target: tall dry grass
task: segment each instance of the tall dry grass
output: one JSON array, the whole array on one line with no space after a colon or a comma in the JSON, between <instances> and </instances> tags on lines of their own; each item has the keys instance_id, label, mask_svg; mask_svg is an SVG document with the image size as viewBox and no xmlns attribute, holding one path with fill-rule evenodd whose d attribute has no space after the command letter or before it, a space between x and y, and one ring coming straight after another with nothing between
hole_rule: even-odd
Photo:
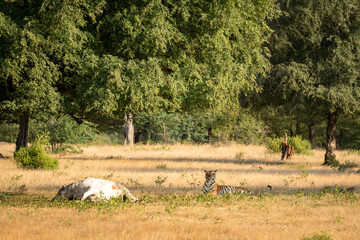
<instances>
[{"instance_id":1,"label":"tall dry grass","mask_svg":"<svg viewBox=\"0 0 360 240\"><path fill-rule=\"evenodd\" d=\"M305 192L320 192L327 186L355 187L357 198L360 187L360 177L359 168L342 172L323 166L324 150L314 150L312 155L295 155L292 160L281 161L279 154L269 154L264 147L234 144L224 145L162 145L150 146L146 145L124 146L89 146L83 148L83 153L72 155L56 155L60 162L60 168L55 171L41 171L18 169L11 158L15 146L11 144L0 144L0 152L8 158L0 160L0 192L16 191L17 187L25 185L28 193L42 194L49 197L53 196L61 185L80 180L88 176L107 179L124 184L137 196L160 194L198 194L205 179L203 169L218 169L217 181L224 184L241 185L262 193L268 191L267 185L272 185L274 196L261 199L254 197L246 198L242 201L223 202L225 204L198 203L193 206L177 206L172 212L167 211L172 207L172 202L158 202L139 204L109 212L100 212L95 209L83 211L78 209L49 207L0 207L0 239L192 239L298 239L316 233L323 233L331 236L335 239L358 239L359 233L360 206L359 201L344 201L334 198L322 198L300 197L290 194L298 190ZM350 161L360 165L360 156L343 151L337 151L337 156L341 163Z\"/></svg>"},{"instance_id":2,"label":"tall dry grass","mask_svg":"<svg viewBox=\"0 0 360 240\"><path fill-rule=\"evenodd\" d=\"M147 239L151 240L168 239L297 239L317 233L325 233L335 239L358 239L359 228L358 224L359 214L359 206L355 207L350 204L346 204L339 206L321 206L316 208L312 207L312 203L306 202L299 203L294 206L294 199L289 197L286 201L276 198L268 202L262 203L264 207L252 206L255 202L244 201L247 205L241 203L219 207L207 207L203 206L185 207L179 207L174 213L169 214L164 210L164 206L148 204L148 206L134 207L124 211L119 210L108 214L100 213L93 211L79 211L71 209L46 208L32 209L23 209L19 208L3 209L0 215L0 239Z\"/></svg>"},{"instance_id":3,"label":"tall dry grass","mask_svg":"<svg viewBox=\"0 0 360 240\"><path fill-rule=\"evenodd\" d=\"M13 183L12 179L21 176L15 183L19 185L25 184L29 191L44 193L55 192L61 185L82 179L88 176L99 178L106 178L124 184L136 193L147 192L154 192L177 193L185 190L199 192L204 181L204 169L218 169L217 180L220 184L244 185L256 191L263 191L267 189L266 185L271 185L274 191L287 191L303 189L303 190L318 191L326 186L339 185L345 187L355 187L360 190L360 175L357 168L347 171L343 173L322 165L324 156L324 150L314 150L312 155L295 155L292 160L281 161L279 154L267 154L265 147L234 144L214 146L210 145L176 145L164 146L160 145L152 146L145 145L125 146L91 146L83 148L83 153L71 155L56 155L60 162L60 168L55 171L43 171L18 169L11 158L14 147L11 143L6 145L0 145L0 153L10 158L1 160L0 190L5 190ZM353 154L349 154L345 151L337 151L337 156L341 163L348 161L354 162L360 167L360 156ZM166 179L164 183L160 185L154 182L158 179Z\"/></svg>"}]
</instances>

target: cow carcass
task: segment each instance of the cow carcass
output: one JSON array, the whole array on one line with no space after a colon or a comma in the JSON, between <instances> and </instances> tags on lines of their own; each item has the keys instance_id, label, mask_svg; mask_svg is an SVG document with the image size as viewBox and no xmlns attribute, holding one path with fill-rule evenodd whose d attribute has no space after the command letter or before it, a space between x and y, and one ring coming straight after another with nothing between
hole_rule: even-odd
<instances>
[{"instance_id":1,"label":"cow carcass","mask_svg":"<svg viewBox=\"0 0 360 240\"><path fill-rule=\"evenodd\" d=\"M58 200L62 198L66 198L70 200L79 200L84 201L88 200L93 201L98 201L107 200L111 198L116 198L122 196L124 196L133 202L137 202L139 200L133 196L127 188L121 185L108 180L101 179L97 179L90 177L83 179L83 180L66 185L62 186L55 197L51 201Z\"/></svg>"}]
</instances>

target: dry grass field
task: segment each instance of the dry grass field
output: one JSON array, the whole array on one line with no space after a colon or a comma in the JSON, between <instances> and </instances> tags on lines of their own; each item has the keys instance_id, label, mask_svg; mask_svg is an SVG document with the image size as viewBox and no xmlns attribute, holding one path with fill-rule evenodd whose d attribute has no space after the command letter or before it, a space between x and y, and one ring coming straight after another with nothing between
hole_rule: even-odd
<instances>
[{"instance_id":1,"label":"dry grass field","mask_svg":"<svg viewBox=\"0 0 360 240\"><path fill-rule=\"evenodd\" d=\"M324 150L314 150L311 155L295 155L292 160L280 161L280 155L267 153L265 147L235 144L221 145L165 145L105 146L84 146L82 154L59 154L54 156L60 160L60 169L53 171L18 169L12 159L14 144L0 144L0 151L6 158L0 160L0 239L180 239L301 239L307 237L315 239L360 239L360 171L358 167L341 172L332 168L322 166L324 154ZM54 196L61 185L80 180L88 176L107 179L126 185L134 195L145 201L134 204L128 202L95 204L89 203L53 203L48 200ZM205 197L201 194L201 188L204 181L204 170L217 169L217 183L252 188L254 195L238 195L214 197ZM353 162L360 166L360 155L338 150L337 157L342 164L348 161ZM355 194L346 194L336 190L335 186L342 188L355 187ZM273 186L270 195L266 185ZM19 189L24 184L26 189Z\"/></svg>"}]
</instances>

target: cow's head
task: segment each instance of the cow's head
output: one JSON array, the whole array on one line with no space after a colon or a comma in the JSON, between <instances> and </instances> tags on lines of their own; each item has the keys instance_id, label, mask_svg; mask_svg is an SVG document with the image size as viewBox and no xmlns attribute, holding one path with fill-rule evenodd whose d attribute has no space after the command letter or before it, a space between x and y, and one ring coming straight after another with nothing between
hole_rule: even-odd
<instances>
[{"instance_id":1,"label":"cow's head","mask_svg":"<svg viewBox=\"0 0 360 240\"><path fill-rule=\"evenodd\" d=\"M58 201L65 197L66 192L65 185L63 185L60 189L56 195L52 200L53 201Z\"/></svg>"}]
</instances>

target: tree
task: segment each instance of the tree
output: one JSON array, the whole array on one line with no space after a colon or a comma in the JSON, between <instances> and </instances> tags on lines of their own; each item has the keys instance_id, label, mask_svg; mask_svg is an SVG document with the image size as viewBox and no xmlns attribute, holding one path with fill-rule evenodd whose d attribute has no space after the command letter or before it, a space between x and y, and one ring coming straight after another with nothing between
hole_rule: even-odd
<instances>
[{"instance_id":1,"label":"tree","mask_svg":"<svg viewBox=\"0 0 360 240\"><path fill-rule=\"evenodd\" d=\"M77 1L70 3L48 0L2 1L0 5L0 82L1 95L0 100L0 109L19 119L20 127L19 135L16 144L16 150L27 146L29 118L60 112L63 101L63 90L68 87L67 76L72 74L73 68L80 63L81 53L85 48L85 44L89 41L87 33L80 28L85 26L84 12L91 13L91 6L87 4L82 4Z\"/></svg>"},{"instance_id":2,"label":"tree","mask_svg":"<svg viewBox=\"0 0 360 240\"><path fill-rule=\"evenodd\" d=\"M44 49L44 43L46 40L40 31L42 27L40 23L41 14L36 13L40 10L41 4L37 1L29 2L25 1L23 2L2 2L0 5L0 43L1 41L0 64L1 108L4 111L8 111L17 116L20 124L20 129L18 138L16 142L16 151L21 147L26 147L28 140L28 126L29 118L41 112L53 112L57 110L60 97L55 88L54 85L60 75L56 65L52 62Z\"/></svg>"},{"instance_id":3,"label":"tree","mask_svg":"<svg viewBox=\"0 0 360 240\"><path fill-rule=\"evenodd\" d=\"M125 131L124 145L129 144L129 145L133 145L134 143L134 130L132 114L130 113L125 116L124 133Z\"/></svg>"},{"instance_id":4,"label":"tree","mask_svg":"<svg viewBox=\"0 0 360 240\"><path fill-rule=\"evenodd\" d=\"M79 122L85 119L103 124L112 118L122 122L125 115L143 112L155 113L164 110L169 112L211 109L218 113L229 108L236 107L239 92L249 92L256 89L256 76L265 74L270 65L266 58L267 50L262 44L267 41L271 31L265 21L278 15L278 9L273 0L238 1L228 0L217 1L197 0L163 0L130 1L86 0L64 1L50 0L3 1L0 6L0 40L2 44L1 53L0 67L1 73L0 83L6 94L0 103L2 109L10 110L22 119L27 119L41 113L64 112ZM27 145L20 142L25 138L27 121L22 121L18 146Z\"/></svg>"},{"instance_id":5,"label":"tree","mask_svg":"<svg viewBox=\"0 0 360 240\"><path fill-rule=\"evenodd\" d=\"M135 115L142 112L157 113L160 109L169 112L211 109L219 113L227 109L236 107L239 92L249 92L256 89L256 77L267 72L270 62L265 58L266 50L263 46L271 32L265 21L278 13L273 1L268 0L254 1L207 1L203 0L191 1L167 1L149 0L147 1L107 1L99 7L99 11L89 23L87 28L95 40L87 53L83 55L83 62L69 82L74 95L83 97L73 100L73 95L68 95L67 107L78 119L99 117L105 115L123 122L123 116L131 113Z\"/></svg>"},{"instance_id":6,"label":"tree","mask_svg":"<svg viewBox=\"0 0 360 240\"><path fill-rule=\"evenodd\" d=\"M285 1L278 1L281 9L287 13L271 23L275 33L269 45L272 54L271 61L274 66L268 81L263 89L269 93L269 89L277 89L273 94L277 100L293 104L294 107L309 113L318 115L327 119L325 164L331 164L332 160L336 162L334 150L336 149L335 132L337 119L344 115L356 115L360 110L360 2L356 0L341 0L337 1L323 0Z\"/></svg>"}]
</instances>

